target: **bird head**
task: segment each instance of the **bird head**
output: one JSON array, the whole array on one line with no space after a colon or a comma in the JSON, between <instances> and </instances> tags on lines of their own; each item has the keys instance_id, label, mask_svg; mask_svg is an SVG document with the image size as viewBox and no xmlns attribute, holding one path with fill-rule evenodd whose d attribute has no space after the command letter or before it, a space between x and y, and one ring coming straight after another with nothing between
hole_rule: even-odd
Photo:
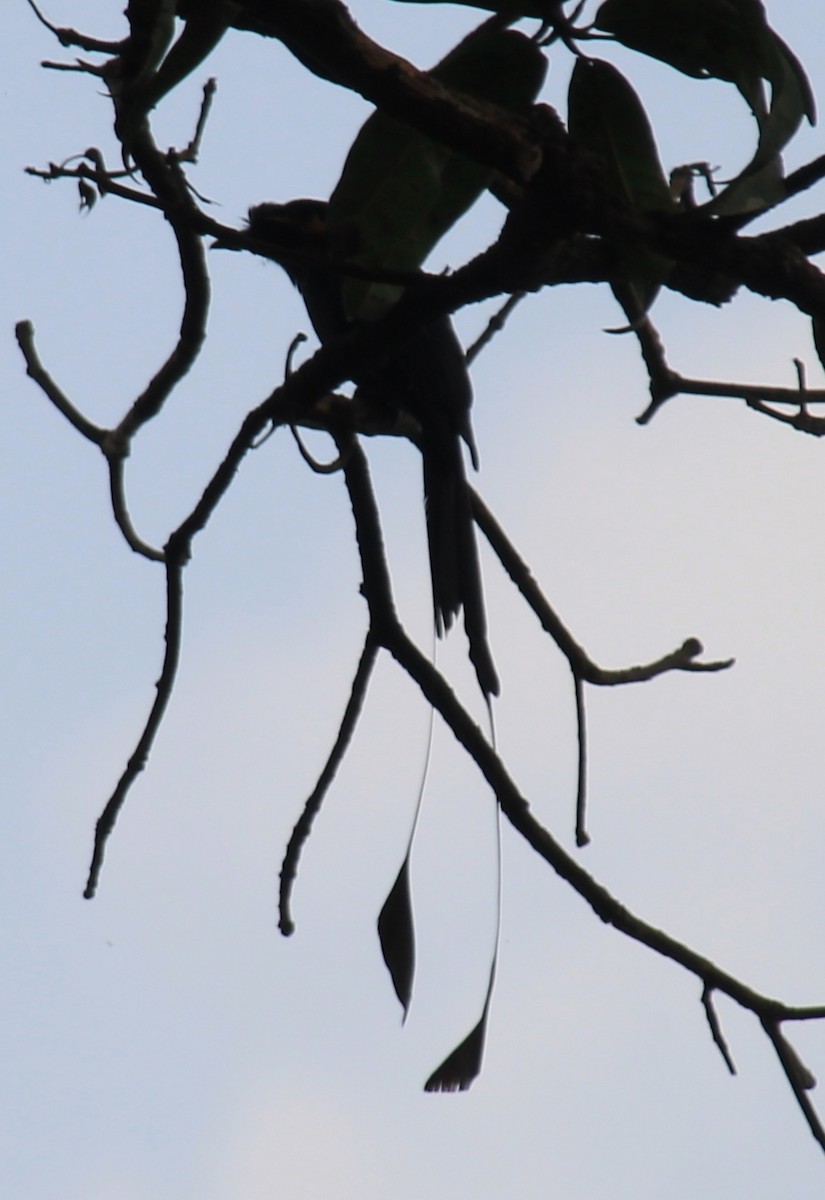
<instances>
[{"instance_id":1,"label":"bird head","mask_svg":"<svg viewBox=\"0 0 825 1200\"><path fill-rule=\"evenodd\" d=\"M250 235L268 246L273 257L277 258L280 250L287 259L295 254L329 260L339 260L349 257L357 247L357 233L353 225L330 227L328 221L328 206L325 201L302 198L283 203L267 202L252 206L248 211L247 228Z\"/></svg>"}]
</instances>

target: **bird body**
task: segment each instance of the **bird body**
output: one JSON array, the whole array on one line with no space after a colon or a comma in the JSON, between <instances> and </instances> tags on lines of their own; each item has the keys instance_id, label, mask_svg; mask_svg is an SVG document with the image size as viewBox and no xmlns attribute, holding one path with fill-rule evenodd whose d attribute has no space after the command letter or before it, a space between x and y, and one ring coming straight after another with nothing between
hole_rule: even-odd
<instances>
[{"instance_id":1,"label":"bird body","mask_svg":"<svg viewBox=\"0 0 825 1200\"><path fill-rule=\"evenodd\" d=\"M472 389L462 348L448 316L440 315L425 319L407 338L358 372L354 380L360 396L390 411L409 413L420 430L426 519L436 632L442 636L462 609L471 659L485 697L498 694L499 683L487 641L486 617L471 501L461 442L467 443L474 467L479 466L470 423ZM322 344L354 328L344 308L342 277L330 252L335 233L327 228L327 204L314 200L295 200L283 205L267 203L249 209L249 232L266 244L301 292L311 321Z\"/></svg>"}]
</instances>

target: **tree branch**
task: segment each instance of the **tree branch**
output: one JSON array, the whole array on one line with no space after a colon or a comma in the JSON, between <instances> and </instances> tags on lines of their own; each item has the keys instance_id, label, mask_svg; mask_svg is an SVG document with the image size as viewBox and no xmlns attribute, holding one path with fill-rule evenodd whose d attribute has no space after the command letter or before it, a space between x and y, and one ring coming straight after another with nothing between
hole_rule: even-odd
<instances>
[{"instance_id":1,"label":"tree branch","mask_svg":"<svg viewBox=\"0 0 825 1200\"><path fill-rule=\"evenodd\" d=\"M281 865L279 896L279 928L284 936L290 936L295 928L290 906L292 889L297 873L301 852L329 789L349 746L362 710L368 686L377 657L379 647L368 632L353 682L350 695L338 733L328 758L315 786L308 799L290 837Z\"/></svg>"},{"instance_id":2,"label":"tree branch","mask_svg":"<svg viewBox=\"0 0 825 1200\"><path fill-rule=\"evenodd\" d=\"M89 900L95 896L107 844L132 785L145 767L173 691L179 663L182 633L183 599L183 569L185 562L171 541L166 547L167 615L165 637L166 648L161 674L156 685L156 697L143 731L122 775L96 823L93 852L87 881L83 896Z\"/></svg>"}]
</instances>

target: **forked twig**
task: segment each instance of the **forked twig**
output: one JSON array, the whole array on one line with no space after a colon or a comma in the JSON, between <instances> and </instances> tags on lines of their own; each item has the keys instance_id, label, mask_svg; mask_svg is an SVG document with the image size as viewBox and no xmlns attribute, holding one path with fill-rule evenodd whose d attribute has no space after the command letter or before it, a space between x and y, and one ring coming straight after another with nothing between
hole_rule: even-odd
<instances>
[{"instance_id":1,"label":"forked twig","mask_svg":"<svg viewBox=\"0 0 825 1200\"><path fill-rule=\"evenodd\" d=\"M687 638L681 646L652 662L619 669L604 668L595 663L566 627L541 591L530 570L478 493L471 490L473 516L505 570L554 642L568 661L575 677L597 686L615 686L646 681L673 670L696 672L714 672L730 668L734 659L698 662L697 657L704 651L701 642L695 638Z\"/></svg>"}]
</instances>

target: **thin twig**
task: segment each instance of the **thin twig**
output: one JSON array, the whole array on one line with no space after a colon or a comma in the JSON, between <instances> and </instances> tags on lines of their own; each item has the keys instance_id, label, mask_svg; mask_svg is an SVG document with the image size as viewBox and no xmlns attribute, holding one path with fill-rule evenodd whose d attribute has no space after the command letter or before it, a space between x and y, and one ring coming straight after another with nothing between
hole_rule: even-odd
<instances>
[{"instance_id":1,"label":"thin twig","mask_svg":"<svg viewBox=\"0 0 825 1200\"><path fill-rule=\"evenodd\" d=\"M706 985L703 989L702 996L702 1001L712 1038L720 1052L731 1075L735 1076L737 1072L725 1038L722 1032L718 1017L713 1002L713 989Z\"/></svg>"},{"instance_id":2,"label":"thin twig","mask_svg":"<svg viewBox=\"0 0 825 1200\"><path fill-rule=\"evenodd\" d=\"M340 452L329 462L324 463L314 457L304 443L296 425L290 424L289 429L296 443L302 458L314 473L325 475L333 474L338 472L343 468L346 449Z\"/></svg>"},{"instance_id":3,"label":"thin twig","mask_svg":"<svg viewBox=\"0 0 825 1200\"><path fill-rule=\"evenodd\" d=\"M57 72L72 73L80 73L90 75L96 78L103 78L105 73L105 67L90 63L80 59L76 59L74 63L68 63L49 60L44 60L39 64L45 69Z\"/></svg>"},{"instance_id":4,"label":"thin twig","mask_svg":"<svg viewBox=\"0 0 825 1200\"><path fill-rule=\"evenodd\" d=\"M29 5L37 18L60 42L65 47L75 46L90 52L97 52L109 54L117 54L123 46L124 42L114 42L97 39L80 33L72 28L58 27L50 23L33 0L28 0Z\"/></svg>"},{"instance_id":5,"label":"thin twig","mask_svg":"<svg viewBox=\"0 0 825 1200\"><path fill-rule=\"evenodd\" d=\"M34 344L34 327L31 321L23 320L16 325L15 330L17 340L26 363L27 374L41 389L51 402L58 410L83 437L101 447L107 435L107 431L88 420L68 399L42 364Z\"/></svg>"},{"instance_id":6,"label":"thin twig","mask_svg":"<svg viewBox=\"0 0 825 1200\"><path fill-rule=\"evenodd\" d=\"M217 81L213 76L204 84L202 101L198 119L193 137L188 145L181 151L175 152L175 158L180 162L196 163L200 152L200 148L208 118L217 88Z\"/></svg>"},{"instance_id":7,"label":"thin twig","mask_svg":"<svg viewBox=\"0 0 825 1200\"><path fill-rule=\"evenodd\" d=\"M576 845L581 848L589 844L590 838L586 826L587 782L587 747L586 714L583 680L573 671L577 728L578 761L577 772L575 834Z\"/></svg>"},{"instance_id":8,"label":"thin twig","mask_svg":"<svg viewBox=\"0 0 825 1200\"><path fill-rule=\"evenodd\" d=\"M490 319L484 330L477 340L467 349L465 357L468 366L472 364L481 352L489 343L493 337L504 329L507 320L517 306L526 296L527 292L521 291L509 296L503 305Z\"/></svg>"},{"instance_id":9,"label":"thin twig","mask_svg":"<svg viewBox=\"0 0 825 1200\"><path fill-rule=\"evenodd\" d=\"M788 405L798 407L800 400L800 392L798 387L784 387L693 379L689 379L674 373L672 377L674 385L680 393L739 399L749 403L754 402ZM804 398L806 403L825 403L825 388L805 390Z\"/></svg>"},{"instance_id":10,"label":"thin twig","mask_svg":"<svg viewBox=\"0 0 825 1200\"><path fill-rule=\"evenodd\" d=\"M474 517L502 565L540 621L541 625L567 659L576 676L589 683L599 686L614 686L646 681L672 670L712 672L728 669L733 663L733 659L702 662L695 661L704 649L697 638L688 638L680 647L650 663L617 669L607 669L596 664L568 630L544 596L526 564L478 493L471 490Z\"/></svg>"},{"instance_id":11,"label":"thin twig","mask_svg":"<svg viewBox=\"0 0 825 1200\"><path fill-rule=\"evenodd\" d=\"M295 928L290 907L292 889L297 873L301 852L325 797L349 746L362 710L369 682L378 654L379 646L368 632L353 681L350 694L335 742L316 784L308 798L290 837L281 865L279 896L279 929L284 936L290 936Z\"/></svg>"},{"instance_id":12,"label":"thin twig","mask_svg":"<svg viewBox=\"0 0 825 1200\"><path fill-rule=\"evenodd\" d=\"M109 172L103 165L103 161L99 151L87 151L87 158L93 153L98 157L93 167L83 161L76 167L68 167L64 164L50 163L48 169L27 166L24 170L27 175L49 182L60 179L73 179L92 182L102 195L111 194L127 201L162 211L164 206L158 198L146 192L117 183L118 176L129 177L129 172L120 170Z\"/></svg>"},{"instance_id":13,"label":"thin twig","mask_svg":"<svg viewBox=\"0 0 825 1200\"><path fill-rule=\"evenodd\" d=\"M125 491L125 460L122 454L111 451L107 453L110 479L110 494L114 518L125 541L134 552L151 561L165 562L164 552L152 546L139 537L134 527L128 507Z\"/></svg>"},{"instance_id":14,"label":"thin twig","mask_svg":"<svg viewBox=\"0 0 825 1200\"><path fill-rule=\"evenodd\" d=\"M93 852L84 897L90 899L95 895L103 862L106 846L132 785L145 767L173 690L180 656L183 608L183 573L184 561L170 542L166 550L167 609L164 659L161 673L156 686L156 697L143 731L122 775L96 823Z\"/></svg>"}]
</instances>

